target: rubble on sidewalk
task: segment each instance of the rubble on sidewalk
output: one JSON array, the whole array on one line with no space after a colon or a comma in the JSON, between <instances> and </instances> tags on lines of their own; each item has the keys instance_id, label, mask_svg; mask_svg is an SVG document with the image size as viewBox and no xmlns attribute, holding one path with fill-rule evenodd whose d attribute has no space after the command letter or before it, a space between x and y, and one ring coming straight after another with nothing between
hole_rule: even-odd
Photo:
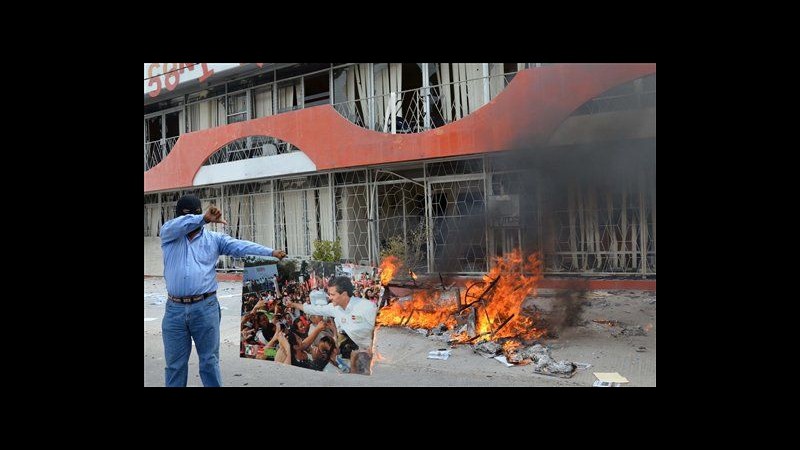
<instances>
[{"instance_id":1,"label":"rubble on sidewalk","mask_svg":"<svg viewBox=\"0 0 800 450\"><path fill-rule=\"evenodd\" d=\"M499 354L502 350L502 346L498 343L494 341L487 341L479 343L473 346L473 350L477 353L485 357L489 358L493 358Z\"/></svg>"}]
</instances>

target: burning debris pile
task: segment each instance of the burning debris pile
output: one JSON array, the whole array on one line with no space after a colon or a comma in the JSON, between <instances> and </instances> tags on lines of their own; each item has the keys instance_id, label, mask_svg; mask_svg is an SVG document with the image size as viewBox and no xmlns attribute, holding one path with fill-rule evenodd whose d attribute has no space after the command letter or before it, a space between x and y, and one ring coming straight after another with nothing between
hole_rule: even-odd
<instances>
[{"instance_id":1,"label":"burning debris pile","mask_svg":"<svg viewBox=\"0 0 800 450\"><path fill-rule=\"evenodd\" d=\"M557 361L551 356L550 349L540 344L533 345L520 350L520 345L512 341L507 341L502 346L492 341L487 341L479 344L474 347L475 352L480 354L488 358L493 358L502 353L506 356L506 360L510 363L514 364L523 365L533 363L533 368L535 372L550 375L566 377L571 376L575 371L577 367L574 363L565 360Z\"/></svg>"},{"instance_id":2,"label":"burning debris pile","mask_svg":"<svg viewBox=\"0 0 800 450\"><path fill-rule=\"evenodd\" d=\"M541 262L535 253L524 259L518 249L511 253L497 259L495 267L478 282L470 282L463 290L453 286L446 287L441 277L439 286L413 280L414 286L395 284L390 285L412 288L412 295L395 300L380 310L377 321L380 325L415 329L426 336L445 341L450 345L470 344L476 352L492 357L503 354L508 362L519 365L534 363L541 373L572 373L576 367L567 361L555 362L549 355L549 350L537 344L537 340L549 333L539 311L522 310L522 303L529 294L536 295L536 287L541 278ZM381 283L389 286L393 275L399 273L400 265L398 260L387 258L381 264Z\"/></svg>"}]
</instances>

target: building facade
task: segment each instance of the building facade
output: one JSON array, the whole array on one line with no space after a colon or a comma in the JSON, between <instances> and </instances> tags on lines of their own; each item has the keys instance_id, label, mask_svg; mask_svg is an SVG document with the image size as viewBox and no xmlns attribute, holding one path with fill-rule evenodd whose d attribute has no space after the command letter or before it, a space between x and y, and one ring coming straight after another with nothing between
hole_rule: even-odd
<instances>
[{"instance_id":1,"label":"building facade","mask_svg":"<svg viewBox=\"0 0 800 450\"><path fill-rule=\"evenodd\" d=\"M539 251L547 274L656 277L655 112L656 64L426 63L255 63L251 64L145 63L144 172L145 274L160 275L159 226L174 217L175 201L185 193L196 193L205 203L220 205L229 224L223 230L233 236L284 250L293 258L311 258L315 240L340 240L343 261L376 265L383 250L400 245L415 256L415 273L436 272L469 275L486 273L495 257L518 248L526 253ZM241 269L241 262L223 256L219 269Z\"/></svg>"}]
</instances>

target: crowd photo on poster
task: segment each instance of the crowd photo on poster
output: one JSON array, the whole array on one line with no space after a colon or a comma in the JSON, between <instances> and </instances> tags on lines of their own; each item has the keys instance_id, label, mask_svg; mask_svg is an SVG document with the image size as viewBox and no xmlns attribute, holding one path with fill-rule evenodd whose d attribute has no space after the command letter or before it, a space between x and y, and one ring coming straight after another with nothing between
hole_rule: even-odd
<instances>
[{"instance_id":1,"label":"crowd photo on poster","mask_svg":"<svg viewBox=\"0 0 800 450\"><path fill-rule=\"evenodd\" d=\"M326 372L369 375L371 371L375 319L379 308L383 305L387 292L380 282L378 267L304 260L296 271L296 264L278 264L277 258L250 256L245 258L242 296L240 356Z\"/></svg>"}]
</instances>

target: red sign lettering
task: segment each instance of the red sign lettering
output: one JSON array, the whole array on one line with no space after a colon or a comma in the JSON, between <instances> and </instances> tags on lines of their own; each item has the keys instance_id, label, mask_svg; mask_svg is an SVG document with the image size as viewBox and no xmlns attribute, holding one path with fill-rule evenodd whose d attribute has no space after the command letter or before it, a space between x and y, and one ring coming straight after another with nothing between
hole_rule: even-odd
<instances>
[{"instance_id":1,"label":"red sign lettering","mask_svg":"<svg viewBox=\"0 0 800 450\"><path fill-rule=\"evenodd\" d=\"M149 77L148 87L155 85L155 90L151 91L149 94L150 97L154 97L158 96L161 90L161 81L160 76L155 76L153 72L160 69L160 63L151 64L148 68L148 79Z\"/></svg>"},{"instance_id":2,"label":"red sign lettering","mask_svg":"<svg viewBox=\"0 0 800 450\"><path fill-rule=\"evenodd\" d=\"M199 83L204 81L214 73L214 69L208 69L207 63L201 63L201 67L203 74L199 79Z\"/></svg>"},{"instance_id":3,"label":"red sign lettering","mask_svg":"<svg viewBox=\"0 0 800 450\"><path fill-rule=\"evenodd\" d=\"M174 90L177 85L180 81L180 73L178 70L181 64L177 63L167 63L165 69L165 86L169 92L170 91Z\"/></svg>"}]
</instances>

